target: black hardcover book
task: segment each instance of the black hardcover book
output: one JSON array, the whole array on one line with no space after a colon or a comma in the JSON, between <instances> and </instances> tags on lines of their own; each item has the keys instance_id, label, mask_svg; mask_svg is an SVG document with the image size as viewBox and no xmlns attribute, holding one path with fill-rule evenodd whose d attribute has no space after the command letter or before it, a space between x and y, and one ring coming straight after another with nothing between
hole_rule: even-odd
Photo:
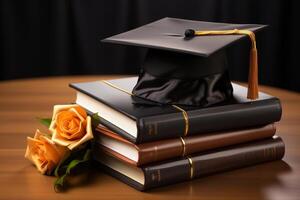
<instances>
[{"instance_id":1,"label":"black hardcover book","mask_svg":"<svg viewBox=\"0 0 300 200\"><path fill-rule=\"evenodd\" d=\"M260 92L258 100L250 100L246 98L247 88L233 83L233 97L231 101L210 107L203 108L195 107L179 107L171 105L161 105L133 96L131 92L137 81L137 77L131 78L115 79L114 80L77 83L70 84L70 86L78 91L77 96L76 103L82 106L90 113L98 113L101 119L101 123L130 141L136 144L170 138L177 138L181 136L186 136L223 130L244 128L272 123L280 120L282 111L280 102L278 98Z\"/></svg>"},{"instance_id":2,"label":"black hardcover book","mask_svg":"<svg viewBox=\"0 0 300 200\"><path fill-rule=\"evenodd\" d=\"M101 151L101 148L96 148L94 155L95 160L102 164L101 166L105 171L125 183L139 190L146 190L152 188L168 185L201 177L217 173L244 167L270 161L278 160L283 158L285 150L284 144L281 138L274 136L273 138L262 140L255 142L241 144L211 151L193 155L181 159L165 161L144 166L138 167L122 161Z\"/></svg>"}]
</instances>

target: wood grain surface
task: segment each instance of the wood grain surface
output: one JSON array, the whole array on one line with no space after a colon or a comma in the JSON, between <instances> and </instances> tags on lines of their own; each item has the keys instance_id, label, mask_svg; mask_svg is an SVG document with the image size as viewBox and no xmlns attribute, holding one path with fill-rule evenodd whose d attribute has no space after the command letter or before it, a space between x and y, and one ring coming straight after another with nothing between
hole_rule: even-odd
<instances>
[{"instance_id":1,"label":"wood grain surface","mask_svg":"<svg viewBox=\"0 0 300 200\"><path fill-rule=\"evenodd\" d=\"M26 145L25 140L27 136L33 136L36 128L42 128L35 118L51 116L53 105L75 102L75 92L68 87L68 83L113 78L113 76L79 76L77 77L59 77L17 80L0 82L0 199L14 199L18 200L25 199L32 200L37 199L41 200L52 199L133 199L218 199L276 199L280 200L295 199L300 199L300 94L274 88L261 86L260 90L281 98L283 110L282 120L277 124L278 130L278 135L282 137L286 145L286 153L283 160L223 173L191 181L152 190L146 193L139 192L96 169L92 171L84 183L74 183L73 187L64 193L55 193L53 189L54 178L40 175L32 165L24 158L24 154Z\"/></svg>"}]
</instances>

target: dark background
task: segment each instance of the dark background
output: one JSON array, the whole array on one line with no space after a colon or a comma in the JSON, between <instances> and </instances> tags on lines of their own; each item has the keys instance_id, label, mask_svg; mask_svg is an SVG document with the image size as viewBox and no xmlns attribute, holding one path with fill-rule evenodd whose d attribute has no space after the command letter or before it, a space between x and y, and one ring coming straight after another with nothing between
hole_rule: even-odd
<instances>
[{"instance_id":1,"label":"dark background","mask_svg":"<svg viewBox=\"0 0 300 200\"><path fill-rule=\"evenodd\" d=\"M0 80L44 76L88 74L137 74L145 53L145 49L134 47L123 47L119 45L101 44L98 40L142 25L164 17L173 17L198 20L222 22L268 24L269 28L258 35L260 83L300 91L300 67L297 62L298 50L300 44L298 31L300 16L295 0L185 0L86 0L44 0L26 1L0 0ZM240 44L235 45L228 52L230 59L230 71L232 79L243 81L247 80L248 68L248 44L246 40Z\"/></svg>"}]
</instances>

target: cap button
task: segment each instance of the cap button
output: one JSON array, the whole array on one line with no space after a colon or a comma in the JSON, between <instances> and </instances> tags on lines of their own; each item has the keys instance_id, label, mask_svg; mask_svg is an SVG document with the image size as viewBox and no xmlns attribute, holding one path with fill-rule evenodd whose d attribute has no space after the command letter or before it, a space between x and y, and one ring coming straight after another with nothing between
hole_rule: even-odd
<instances>
[{"instance_id":1,"label":"cap button","mask_svg":"<svg viewBox=\"0 0 300 200\"><path fill-rule=\"evenodd\" d=\"M186 29L185 32L185 37L188 38L196 36L195 35L195 30L191 29Z\"/></svg>"}]
</instances>

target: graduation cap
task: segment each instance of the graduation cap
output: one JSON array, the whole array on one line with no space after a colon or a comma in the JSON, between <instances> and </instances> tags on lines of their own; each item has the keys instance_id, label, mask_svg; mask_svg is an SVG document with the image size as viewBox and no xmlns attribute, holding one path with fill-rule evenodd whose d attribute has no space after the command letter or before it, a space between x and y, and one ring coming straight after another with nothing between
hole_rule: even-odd
<instances>
[{"instance_id":1,"label":"graduation cap","mask_svg":"<svg viewBox=\"0 0 300 200\"><path fill-rule=\"evenodd\" d=\"M228 74L228 70L226 52L224 48L238 41L243 38L248 38L251 40L250 57L250 66L240 66L243 67L249 67L248 88L248 99L254 99L258 98L258 77L257 54L255 37L254 33L266 25L246 24L233 24L186 20L173 18L164 18L162 19L135 29L107 38L101 41L106 42L145 47L149 49L144 62L141 67L142 69L140 73L138 81L132 92L134 96L149 100L156 103L205 107L231 99L233 90Z\"/></svg>"}]
</instances>

